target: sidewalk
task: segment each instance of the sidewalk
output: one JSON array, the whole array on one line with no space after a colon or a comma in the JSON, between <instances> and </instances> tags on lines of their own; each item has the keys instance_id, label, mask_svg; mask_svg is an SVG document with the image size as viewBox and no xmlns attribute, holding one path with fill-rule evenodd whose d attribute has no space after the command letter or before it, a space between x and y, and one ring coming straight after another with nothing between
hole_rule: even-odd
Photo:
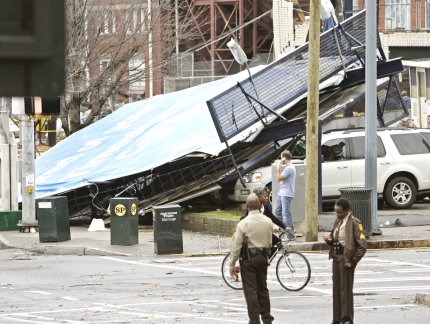
<instances>
[{"instance_id":1,"label":"sidewalk","mask_svg":"<svg viewBox=\"0 0 430 324\"><path fill-rule=\"evenodd\" d=\"M141 257L154 257L154 237L152 227L139 226L139 243L132 246L110 245L110 230L89 232L87 226L71 226L71 241L39 243L39 233L23 233L16 231L0 231L0 248L17 248L41 254L82 255L117 255ZM368 239L368 249L399 248L411 248L430 247L430 225L422 226L402 226L382 229L382 235L372 236ZM231 243L231 236L222 236L211 234L194 232L183 230L182 234L184 251L182 256L194 256L217 255L227 253ZM320 251L328 248L323 239L327 232L318 232L318 242L306 242L304 237L298 237L291 245L292 250L303 251Z\"/></svg>"}]
</instances>

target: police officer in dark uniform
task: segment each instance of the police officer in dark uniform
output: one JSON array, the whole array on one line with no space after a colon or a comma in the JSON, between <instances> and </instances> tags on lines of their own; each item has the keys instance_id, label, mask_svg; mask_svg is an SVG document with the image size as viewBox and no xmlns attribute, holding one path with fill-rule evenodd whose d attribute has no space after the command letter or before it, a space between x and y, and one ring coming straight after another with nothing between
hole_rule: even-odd
<instances>
[{"instance_id":1,"label":"police officer in dark uniform","mask_svg":"<svg viewBox=\"0 0 430 324\"><path fill-rule=\"evenodd\" d=\"M329 259L333 259L332 268L333 292L333 320L332 324L349 323L353 323L354 312L353 299L353 286L355 269L358 263L366 252L367 244L362 225L360 221L352 215L350 208L350 204L347 199L339 198L335 204L335 212L337 217L332 230L329 236L325 237L325 241L331 246L329 254Z\"/></svg>"},{"instance_id":2,"label":"police officer in dark uniform","mask_svg":"<svg viewBox=\"0 0 430 324\"><path fill-rule=\"evenodd\" d=\"M239 222L235 233L230 253L230 276L235 276L237 269L235 265L239 258L241 276L243 283L244 293L248 311L249 323L260 323L260 316L264 324L272 323L274 318L270 313L271 308L270 305L269 292L267 288L267 272L269 252L271 245L273 231L278 229L267 216L260 213L261 204L257 195L251 194L247 200L248 216Z\"/></svg>"}]
</instances>

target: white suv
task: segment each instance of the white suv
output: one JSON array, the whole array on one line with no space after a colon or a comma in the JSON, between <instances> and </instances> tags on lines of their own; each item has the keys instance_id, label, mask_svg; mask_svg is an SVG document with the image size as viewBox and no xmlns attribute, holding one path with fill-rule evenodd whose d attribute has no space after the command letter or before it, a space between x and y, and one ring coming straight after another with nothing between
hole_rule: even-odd
<instances>
[{"instance_id":1,"label":"white suv","mask_svg":"<svg viewBox=\"0 0 430 324\"><path fill-rule=\"evenodd\" d=\"M417 197L422 198L430 194L430 129L411 129L385 128L377 131L377 145L378 152L377 163L377 187L378 197L384 199L391 207L401 209L410 207L415 201ZM321 144L323 158L322 167L322 199L326 201L340 197L339 187L363 187L365 180L365 131L361 129L350 129L352 130L333 131L323 134ZM233 193L227 197L235 201L245 201L248 194L255 188L261 186L271 187L271 165L256 170L244 176L247 188L243 188L239 180L236 184ZM305 137L302 136L293 141L289 149L292 153L294 159L304 160L306 151L305 144Z\"/></svg>"}]
</instances>

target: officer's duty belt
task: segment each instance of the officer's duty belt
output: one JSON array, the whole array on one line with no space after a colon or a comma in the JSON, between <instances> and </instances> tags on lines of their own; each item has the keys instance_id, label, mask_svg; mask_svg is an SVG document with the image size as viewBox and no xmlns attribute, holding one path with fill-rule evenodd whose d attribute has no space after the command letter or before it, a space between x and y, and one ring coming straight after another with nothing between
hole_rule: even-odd
<instances>
[{"instance_id":1,"label":"officer's duty belt","mask_svg":"<svg viewBox=\"0 0 430 324\"><path fill-rule=\"evenodd\" d=\"M249 248L249 255L252 257L257 255L261 255L266 256L268 255L269 249L265 248Z\"/></svg>"}]
</instances>

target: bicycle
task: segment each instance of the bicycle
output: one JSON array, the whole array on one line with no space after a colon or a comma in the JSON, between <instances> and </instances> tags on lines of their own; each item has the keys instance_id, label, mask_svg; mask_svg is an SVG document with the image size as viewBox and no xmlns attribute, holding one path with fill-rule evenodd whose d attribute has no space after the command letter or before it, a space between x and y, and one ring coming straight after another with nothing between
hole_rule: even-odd
<instances>
[{"instance_id":1,"label":"bicycle","mask_svg":"<svg viewBox=\"0 0 430 324\"><path fill-rule=\"evenodd\" d=\"M269 267L279 252L282 254L276 265L276 276L281 286L285 289L291 291L301 291L308 283L311 276L311 270L309 262L305 256L302 253L293 251L289 251L290 247L288 244L291 240L291 235L289 231L284 231L279 235L280 241L277 245L277 248L273 254L269 257ZM221 271L223 279L230 288L237 290L243 289L240 271L233 277L230 276L230 254L227 254L222 263Z\"/></svg>"}]
</instances>

